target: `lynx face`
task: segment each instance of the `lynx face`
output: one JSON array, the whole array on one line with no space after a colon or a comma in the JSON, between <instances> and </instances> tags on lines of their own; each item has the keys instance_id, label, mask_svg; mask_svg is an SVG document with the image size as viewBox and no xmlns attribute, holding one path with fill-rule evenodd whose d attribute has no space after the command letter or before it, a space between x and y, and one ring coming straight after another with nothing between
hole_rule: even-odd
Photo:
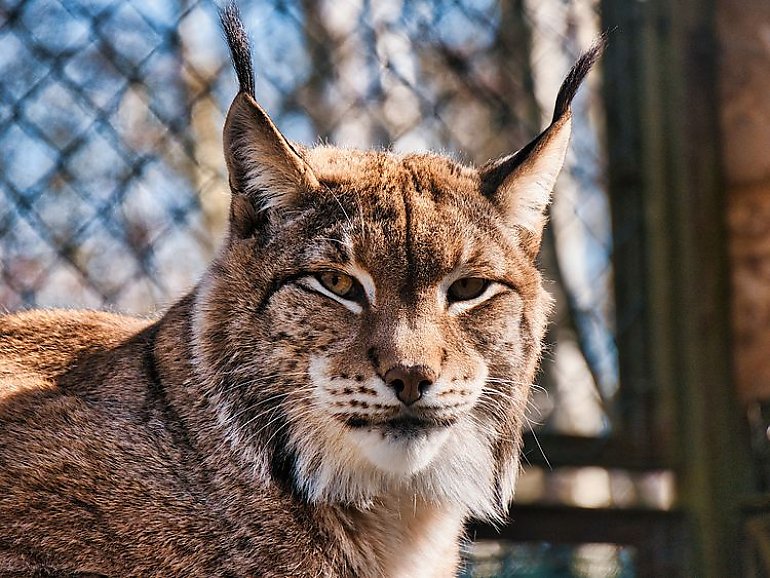
<instances>
[{"instance_id":1,"label":"lynx face","mask_svg":"<svg viewBox=\"0 0 770 578\"><path fill-rule=\"evenodd\" d=\"M356 501L372 499L391 486L404 486L431 499L451 499L485 511L496 493L512 491L512 473L497 481L493 472L512 470L527 392L538 356L548 301L537 272L516 231L493 204L480 193L480 174L440 157L425 155L397 156L384 153L362 153L325 148L305 152L320 187L270 215L260 236L232 240L220 260L220 273L207 281L199 328L206 332L200 342L219 341L230 354L226 359L205 356L224 378L217 394L234 443L263 447L285 463L295 484L311 498Z\"/></svg>"},{"instance_id":2,"label":"lynx face","mask_svg":"<svg viewBox=\"0 0 770 578\"><path fill-rule=\"evenodd\" d=\"M199 289L193 330L198 370L209 385L208 398L230 443L232 453L262 479L274 479L306 500L366 506L388 495L451 504L482 518L502 517L513 494L524 408L538 361L549 302L535 264L548 198L565 156L570 130L569 101L600 50L583 57L561 89L552 125L520 152L475 170L437 155L350 151L328 147L304 149L288 142L253 98L253 77L242 32L236 23L224 21L242 87L229 112L223 138L233 194L230 239Z\"/></svg>"}]
</instances>

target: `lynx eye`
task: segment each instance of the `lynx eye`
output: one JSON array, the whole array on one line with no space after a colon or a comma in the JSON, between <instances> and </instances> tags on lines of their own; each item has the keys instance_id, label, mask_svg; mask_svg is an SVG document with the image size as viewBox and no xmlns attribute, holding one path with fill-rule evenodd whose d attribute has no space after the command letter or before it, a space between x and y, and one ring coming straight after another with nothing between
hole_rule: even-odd
<instances>
[{"instance_id":1,"label":"lynx eye","mask_svg":"<svg viewBox=\"0 0 770 578\"><path fill-rule=\"evenodd\" d=\"M457 279L449 288L447 293L449 302L466 301L474 299L480 296L486 290L490 283L490 281L482 278L472 277Z\"/></svg>"},{"instance_id":2,"label":"lynx eye","mask_svg":"<svg viewBox=\"0 0 770 578\"><path fill-rule=\"evenodd\" d=\"M351 276L337 272L325 272L316 275L316 277L323 287L338 296L344 298L351 299L355 298L357 291L357 283Z\"/></svg>"}]
</instances>

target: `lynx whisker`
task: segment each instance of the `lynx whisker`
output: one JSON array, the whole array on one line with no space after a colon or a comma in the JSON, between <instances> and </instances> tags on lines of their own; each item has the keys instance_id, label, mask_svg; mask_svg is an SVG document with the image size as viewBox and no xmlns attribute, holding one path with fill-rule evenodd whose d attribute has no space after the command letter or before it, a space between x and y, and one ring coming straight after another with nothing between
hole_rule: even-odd
<instances>
[{"instance_id":1,"label":"lynx whisker","mask_svg":"<svg viewBox=\"0 0 770 578\"><path fill-rule=\"evenodd\" d=\"M468 418L469 420L477 430L489 437L491 439L495 437L498 431L493 427L480 421L479 418L469 413Z\"/></svg>"},{"instance_id":2,"label":"lynx whisker","mask_svg":"<svg viewBox=\"0 0 770 578\"><path fill-rule=\"evenodd\" d=\"M543 392L547 397L551 394L546 388L539 384L506 379L492 378L487 378L487 383L491 383L516 387L525 391L530 390ZM499 394L504 394L496 390L492 390L486 387L484 391L494 391Z\"/></svg>"},{"instance_id":3,"label":"lynx whisker","mask_svg":"<svg viewBox=\"0 0 770 578\"><path fill-rule=\"evenodd\" d=\"M346 242L340 239L337 239L329 237L321 236L317 236L316 239L330 242L331 243L335 243L341 246L346 247L348 246Z\"/></svg>"},{"instance_id":4,"label":"lynx whisker","mask_svg":"<svg viewBox=\"0 0 770 578\"><path fill-rule=\"evenodd\" d=\"M534 429L533 424L526 415L523 417L526 423L541 454L549 470L553 471L553 468L545 453Z\"/></svg>"},{"instance_id":5,"label":"lynx whisker","mask_svg":"<svg viewBox=\"0 0 770 578\"><path fill-rule=\"evenodd\" d=\"M317 416L317 413L314 411L309 409L305 409L298 413L293 413L292 418L296 420L303 420L306 418L312 418ZM282 431L282 428L289 428L291 423L287 420L281 427L280 425L267 440L264 445L269 446L270 442L274 439L277 434ZM259 430L260 432L263 430Z\"/></svg>"},{"instance_id":6,"label":"lynx whisker","mask_svg":"<svg viewBox=\"0 0 770 578\"><path fill-rule=\"evenodd\" d=\"M303 387L295 387L293 390L280 392L272 395L267 398L260 399L255 403L248 404L230 417L234 420L246 413L254 410L254 409L264 405L271 405L265 411L270 411L277 408L280 408L282 403L288 399L293 395L301 394L303 390L309 393L313 388L309 386ZM256 414L252 419L260 419L266 413Z\"/></svg>"},{"instance_id":7,"label":"lynx whisker","mask_svg":"<svg viewBox=\"0 0 770 578\"><path fill-rule=\"evenodd\" d=\"M248 405L231 414L229 417L231 422L236 422L242 415L249 413L262 406L267 405L268 407L264 407L255 415L249 418L249 421L258 420L272 412L281 408L281 403L287 398L283 395L282 397L268 401ZM248 425L248 422L242 425Z\"/></svg>"},{"instance_id":8,"label":"lynx whisker","mask_svg":"<svg viewBox=\"0 0 770 578\"><path fill-rule=\"evenodd\" d=\"M307 379L307 373L303 373L278 375L264 378L255 378L234 380L220 391L223 393L228 393L233 391L254 388L260 386L268 386L273 385L276 381L281 382L290 382L294 386L294 379L300 380Z\"/></svg>"},{"instance_id":9,"label":"lynx whisker","mask_svg":"<svg viewBox=\"0 0 770 578\"><path fill-rule=\"evenodd\" d=\"M541 407L536 404L533 400L528 400L525 410L525 413L536 426L541 426L545 425L545 422L540 420L543 416L543 411Z\"/></svg>"},{"instance_id":10,"label":"lynx whisker","mask_svg":"<svg viewBox=\"0 0 770 578\"><path fill-rule=\"evenodd\" d=\"M243 433L250 424L258 420L261 422L262 417L278 412L277 415L273 415L270 419L257 430L253 432L253 437L258 437L261 432L269 428L276 422L286 417L284 411L283 413L278 405L257 415L243 423L238 425L236 432L240 434Z\"/></svg>"}]
</instances>

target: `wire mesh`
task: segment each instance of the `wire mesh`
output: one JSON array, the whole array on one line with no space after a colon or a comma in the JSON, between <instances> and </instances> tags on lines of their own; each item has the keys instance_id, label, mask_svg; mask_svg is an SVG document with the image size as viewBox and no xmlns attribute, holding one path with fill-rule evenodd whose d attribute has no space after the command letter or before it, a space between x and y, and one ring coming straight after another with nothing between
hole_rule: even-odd
<instances>
[{"instance_id":1,"label":"wire mesh","mask_svg":"<svg viewBox=\"0 0 770 578\"><path fill-rule=\"evenodd\" d=\"M141 314L157 311L191 288L215 252L228 218L228 199L220 133L226 108L236 91L213 1L0 0L0 307L11 310L33 306L104 307ZM255 49L258 97L288 138L308 143L324 140L353 147L388 147L396 151L439 150L467 162L480 162L517 150L545 125L559 83L577 55L598 32L597 0L409 0L376 3L366 0L266 0L240 3ZM598 75L594 74L576 101L573 145L556 192L548 238L542 256L558 305L541 385L535 395L531 419L554 431L591 435L607 434L613 423L612 399L619 385L614 341L610 220L604 180Z\"/></svg>"}]
</instances>

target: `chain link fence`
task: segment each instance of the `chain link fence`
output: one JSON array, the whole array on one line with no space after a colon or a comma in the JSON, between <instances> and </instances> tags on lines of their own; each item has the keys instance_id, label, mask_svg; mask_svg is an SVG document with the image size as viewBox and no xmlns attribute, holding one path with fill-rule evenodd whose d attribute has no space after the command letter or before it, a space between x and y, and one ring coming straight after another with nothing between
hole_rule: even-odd
<instances>
[{"instance_id":1,"label":"chain link fence","mask_svg":"<svg viewBox=\"0 0 770 578\"><path fill-rule=\"evenodd\" d=\"M215 252L226 225L229 201L221 145L221 127L236 86L218 25L217 6L213 1L0 0L0 309L13 310L34 306L107 308L141 314L159 311L192 287ZM558 86L572 62L599 32L597 0L454 0L373 2L369 0L244 0L240 5L255 48L258 98L288 137L308 144L321 140L352 147L388 147L396 151L441 150L463 161L480 163L518 149L546 125ZM614 345L610 221L604 179L599 96L600 74L593 74L575 102L575 130L567 165L557 189L543 259L559 303L541 385L534 398L532 419L539 427L579 435L605 435L613 426L612 400L618 386L617 358Z\"/></svg>"}]
</instances>

